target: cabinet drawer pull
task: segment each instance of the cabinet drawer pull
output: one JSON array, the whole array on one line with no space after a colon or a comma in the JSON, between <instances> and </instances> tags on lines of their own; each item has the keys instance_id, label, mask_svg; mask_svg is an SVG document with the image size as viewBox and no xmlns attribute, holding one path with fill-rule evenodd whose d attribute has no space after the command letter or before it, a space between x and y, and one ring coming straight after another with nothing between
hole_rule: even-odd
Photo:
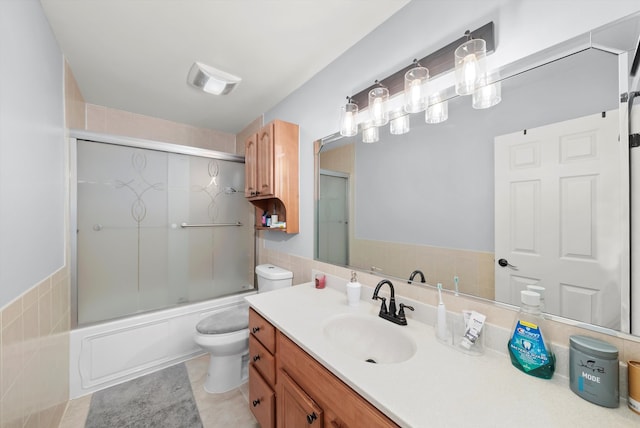
<instances>
[{"instance_id":1,"label":"cabinet drawer pull","mask_svg":"<svg viewBox=\"0 0 640 428\"><path fill-rule=\"evenodd\" d=\"M260 356L258 355L256 355L252 358L253 362L256 362L260 360Z\"/></svg>"},{"instance_id":2,"label":"cabinet drawer pull","mask_svg":"<svg viewBox=\"0 0 640 428\"><path fill-rule=\"evenodd\" d=\"M254 334L260 331L260 327L253 327L252 329L252 333L254 333Z\"/></svg>"},{"instance_id":3,"label":"cabinet drawer pull","mask_svg":"<svg viewBox=\"0 0 640 428\"><path fill-rule=\"evenodd\" d=\"M317 414L316 416L315 412L311 412L313 413L307 415L307 420L308 424L312 424L317 418Z\"/></svg>"},{"instance_id":4,"label":"cabinet drawer pull","mask_svg":"<svg viewBox=\"0 0 640 428\"><path fill-rule=\"evenodd\" d=\"M260 404L261 400L259 399L255 399L257 400L253 400L252 403L253 407L257 407Z\"/></svg>"}]
</instances>

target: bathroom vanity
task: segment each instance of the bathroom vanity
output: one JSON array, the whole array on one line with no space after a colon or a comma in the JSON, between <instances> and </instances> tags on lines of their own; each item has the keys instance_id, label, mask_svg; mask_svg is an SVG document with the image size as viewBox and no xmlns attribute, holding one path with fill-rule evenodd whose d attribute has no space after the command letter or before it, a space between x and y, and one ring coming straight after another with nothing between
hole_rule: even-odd
<instances>
[{"instance_id":1,"label":"bathroom vanity","mask_svg":"<svg viewBox=\"0 0 640 428\"><path fill-rule=\"evenodd\" d=\"M252 309L250 309L250 366L249 389L250 407L255 417L263 428L276 426L281 427L321 426L336 427L362 426L393 427L397 425L324 367Z\"/></svg>"},{"instance_id":2,"label":"bathroom vanity","mask_svg":"<svg viewBox=\"0 0 640 428\"><path fill-rule=\"evenodd\" d=\"M271 394L264 394L254 385L268 382L259 364L250 364L250 406L255 414L263 399L274 400L275 416L265 420L257 416L263 427L312 426L400 426L404 427L447 426L493 427L498 426L528 426L565 427L639 426L640 418L628 409L624 400L617 409L604 408L588 402L571 392L567 378L556 374L552 380L533 378L513 368L505 350L488 349L480 356L467 355L437 341L432 325L422 322L434 308L404 297L398 300L415 306L415 312L407 314L408 326L398 326L378 317L379 304L370 303L372 288L364 287L359 307L347 307L345 291L330 285L317 290L311 282L265 294L257 294L246 298L252 309L252 317L273 329L275 382L269 385Z\"/></svg>"}]
</instances>

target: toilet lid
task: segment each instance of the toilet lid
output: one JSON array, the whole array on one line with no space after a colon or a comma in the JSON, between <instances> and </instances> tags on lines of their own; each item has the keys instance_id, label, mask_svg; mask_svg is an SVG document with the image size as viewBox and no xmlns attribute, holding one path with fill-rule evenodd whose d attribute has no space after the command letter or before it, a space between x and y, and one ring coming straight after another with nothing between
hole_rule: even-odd
<instances>
[{"instance_id":1,"label":"toilet lid","mask_svg":"<svg viewBox=\"0 0 640 428\"><path fill-rule=\"evenodd\" d=\"M248 328L248 305L243 305L215 313L201 320L196 326L196 330L202 334L218 334L234 332Z\"/></svg>"}]
</instances>

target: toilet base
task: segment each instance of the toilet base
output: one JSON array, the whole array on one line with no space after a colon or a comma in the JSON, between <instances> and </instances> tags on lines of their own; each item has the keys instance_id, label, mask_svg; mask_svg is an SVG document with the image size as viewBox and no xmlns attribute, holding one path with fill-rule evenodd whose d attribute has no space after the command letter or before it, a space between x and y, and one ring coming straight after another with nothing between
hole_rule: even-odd
<instances>
[{"instance_id":1,"label":"toilet base","mask_svg":"<svg viewBox=\"0 0 640 428\"><path fill-rule=\"evenodd\" d=\"M239 355L223 356L210 356L207 378L204 384L205 391L209 393L222 393L227 392L238 387L247 381L248 377L248 353Z\"/></svg>"}]
</instances>

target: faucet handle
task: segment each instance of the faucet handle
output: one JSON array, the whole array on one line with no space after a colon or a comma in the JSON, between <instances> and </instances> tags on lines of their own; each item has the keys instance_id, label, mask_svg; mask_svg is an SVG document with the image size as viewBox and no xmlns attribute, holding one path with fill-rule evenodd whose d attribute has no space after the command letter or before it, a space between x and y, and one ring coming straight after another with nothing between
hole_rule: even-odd
<instances>
[{"instance_id":1,"label":"faucet handle","mask_svg":"<svg viewBox=\"0 0 640 428\"><path fill-rule=\"evenodd\" d=\"M412 311L416 310L414 308L414 307L401 303L399 304L400 308L400 309L398 313L398 317L401 318L405 318L405 314L404 310L405 308Z\"/></svg>"},{"instance_id":2,"label":"faucet handle","mask_svg":"<svg viewBox=\"0 0 640 428\"><path fill-rule=\"evenodd\" d=\"M379 314L388 314L388 312L386 304L386 299L385 297L381 297L376 295L376 296L373 297L373 299L378 300L382 300L382 304L381 305Z\"/></svg>"}]
</instances>

